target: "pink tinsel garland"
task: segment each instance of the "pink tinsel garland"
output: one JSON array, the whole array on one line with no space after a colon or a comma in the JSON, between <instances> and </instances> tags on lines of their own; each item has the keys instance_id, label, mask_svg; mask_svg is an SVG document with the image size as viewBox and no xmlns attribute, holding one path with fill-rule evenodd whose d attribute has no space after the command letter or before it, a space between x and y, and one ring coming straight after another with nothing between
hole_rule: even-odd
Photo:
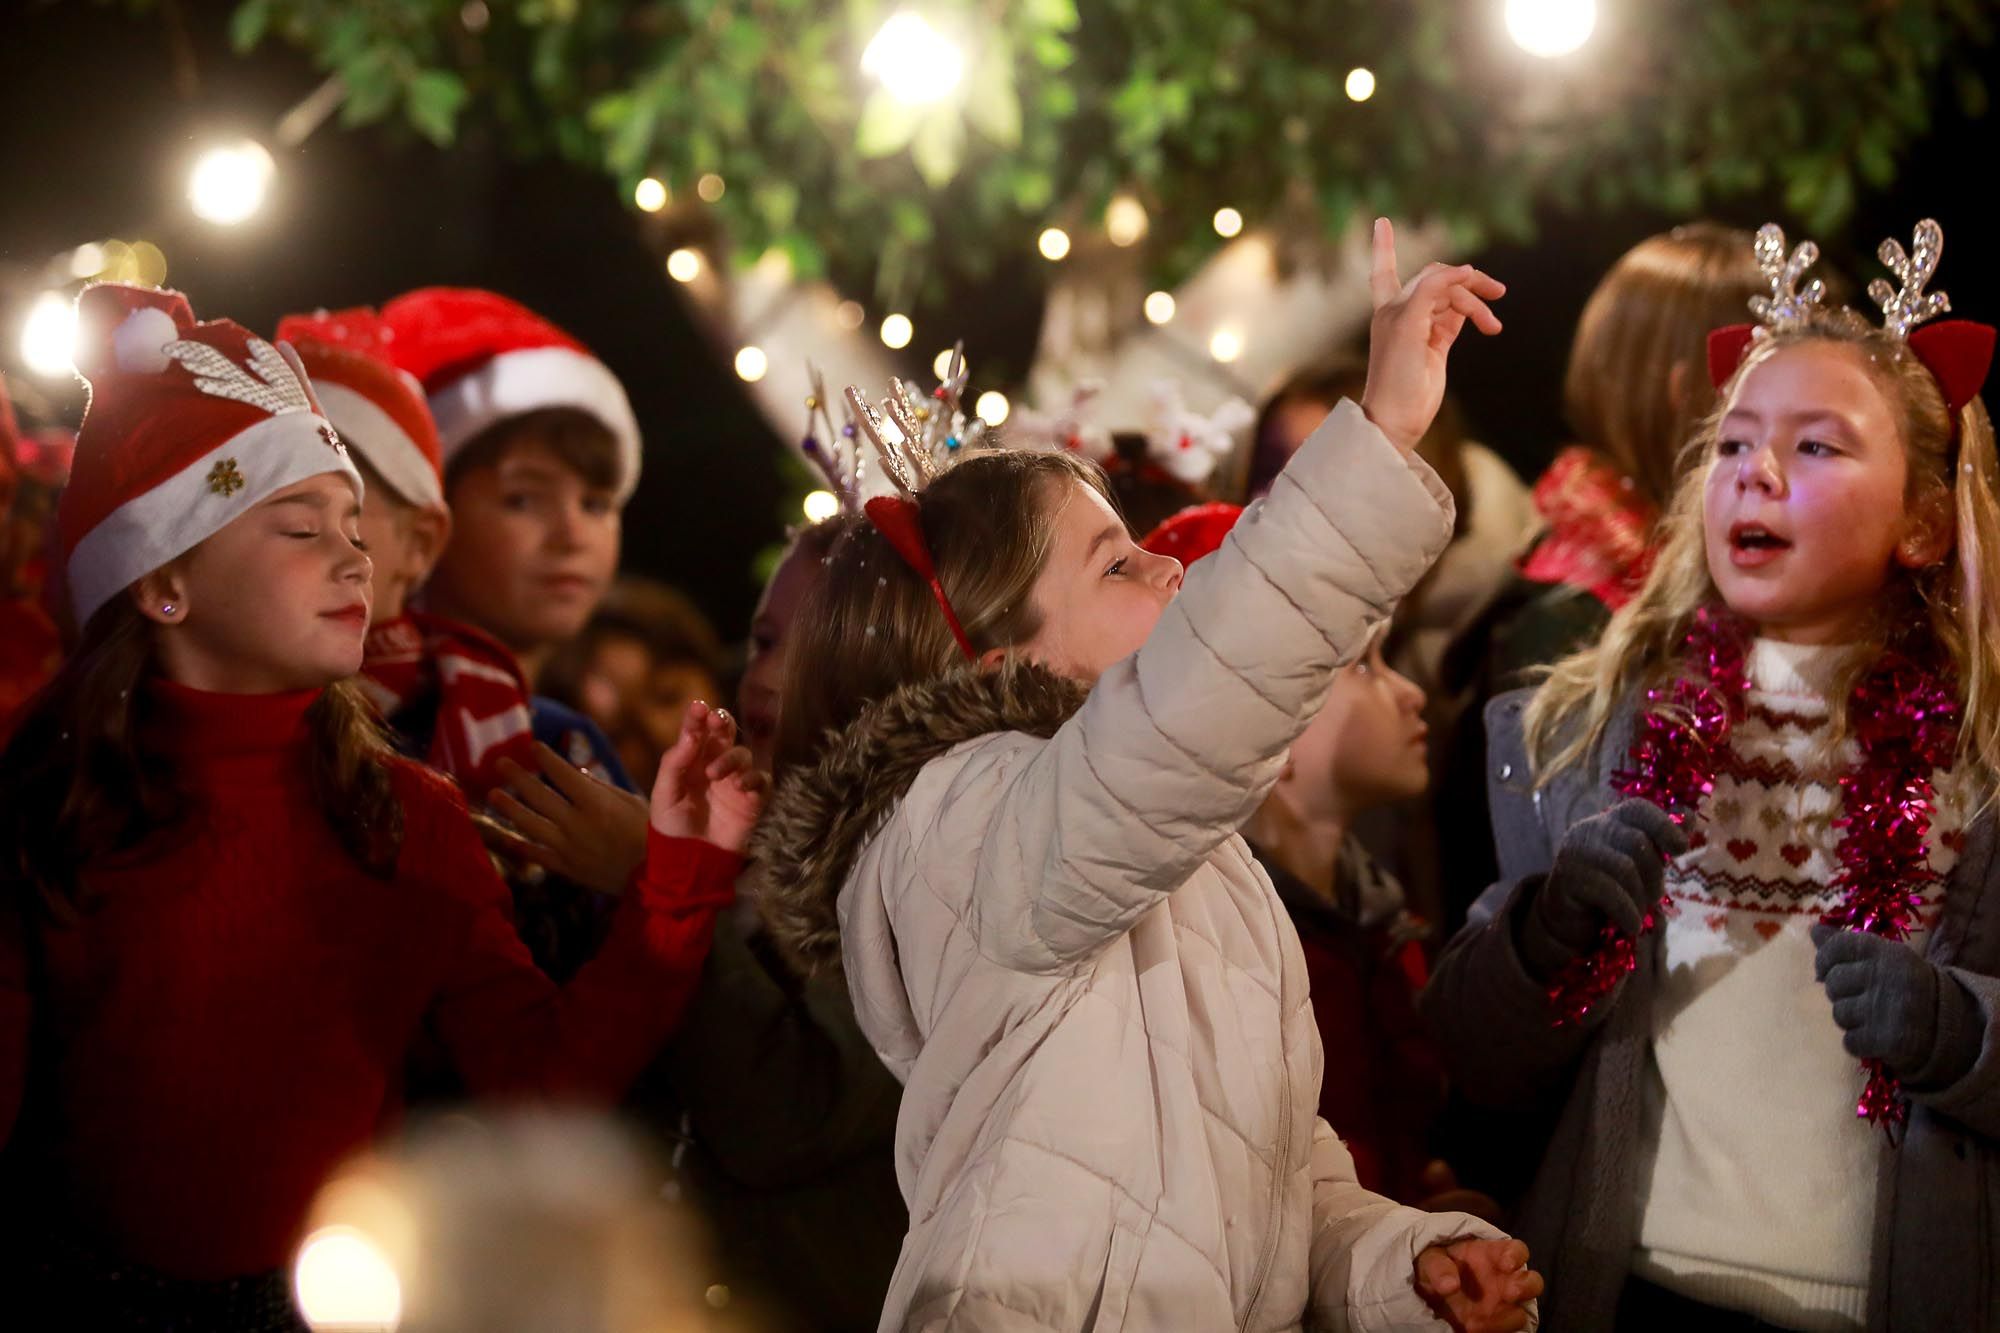
<instances>
[{"instance_id":1,"label":"pink tinsel garland","mask_svg":"<svg viewBox=\"0 0 2000 1333\"><path fill-rule=\"evenodd\" d=\"M1933 771L1949 769L1956 754L1960 711L1947 677L1907 652L1891 650L1862 678L1849 704L1850 725L1861 752L1860 762L1838 780L1844 801L1835 888L1844 892L1842 905L1822 916L1826 924L1900 940L1908 937L1918 921L1929 873L1927 840L1934 809ZM1652 801L1685 828L1694 821L1702 799L1713 791L1719 748L1742 713L1748 688L1744 628L1720 612L1706 607L1694 617L1684 641L1690 666L1676 681L1647 691L1648 710L1639 718L1627 768L1612 774L1612 786L1623 795ZM1564 967L1547 991L1557 1026L1579 1022L1637 966L1636 940L1607 925L1595 950ZM1870 1060L1856 1115L1892 1130L1908 1115L1896 1078L1877 1061ZM1650 932L1671 908L1665 898L1642 919L1642 934Z\"/></svg>"}]
</instances>

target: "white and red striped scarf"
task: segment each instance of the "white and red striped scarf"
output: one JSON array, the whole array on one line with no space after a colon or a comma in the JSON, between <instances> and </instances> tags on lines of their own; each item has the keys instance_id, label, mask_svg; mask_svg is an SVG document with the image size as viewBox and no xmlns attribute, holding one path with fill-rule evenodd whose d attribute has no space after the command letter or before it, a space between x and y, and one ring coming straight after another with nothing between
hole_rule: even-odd
<instances>
[{"instance_id":1,"label":"white and red striped scarf","mask_svg":"<svg viewBox=\"0 0 2000 1333\"><path fill-rule=\"evenodd\" d=\"M476 809L501 782L498 761L508 757L532 772L535 768L529 683L516 658L503 644L469 625L415 612L370 628L360 682L383 717L392 720L405 708L431 698L437 703L425 762L459 781Z\"/></svg>"}]
</instances>

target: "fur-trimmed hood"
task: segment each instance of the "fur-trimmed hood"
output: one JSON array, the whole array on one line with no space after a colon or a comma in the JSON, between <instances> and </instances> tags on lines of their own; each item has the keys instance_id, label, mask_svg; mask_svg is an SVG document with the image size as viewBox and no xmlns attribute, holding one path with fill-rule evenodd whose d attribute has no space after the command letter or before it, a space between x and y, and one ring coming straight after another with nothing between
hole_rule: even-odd
<instances>
[{"instance_id":1,"label":"fur-trimmed hood","mask_svg":"<svg viewBox=\"0 0 2000 1333\"><path fill-rule=\"evenodd\" d=\"M965 664L929 680L909 684L865 708L856 720L824 743L814 764L784 780L753 840L751 855L760 866L762 916L775 941L794 964L811 974L838 966L841 953L836 903L861 847L877 831L927 763L962 744L996 732L1015 731L1047 739L1084 703L1089 687L1030 663L1014 662L995 670Z\"/></svg>"}]
</instances>

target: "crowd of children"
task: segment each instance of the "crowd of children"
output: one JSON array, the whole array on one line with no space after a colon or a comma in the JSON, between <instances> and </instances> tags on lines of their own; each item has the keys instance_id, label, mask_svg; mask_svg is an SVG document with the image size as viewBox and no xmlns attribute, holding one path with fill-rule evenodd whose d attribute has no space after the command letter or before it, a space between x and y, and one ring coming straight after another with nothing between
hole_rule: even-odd
<instances>
[{"instance_id":1,"label":"crowd of children","mask_svg":"<svg viewBox=\"0 0 2000 1333\"><path fill-rule=\"evenodd\" d=\"M1962 1329L1998 1327L2000 931L1989 908L2000 748L2000 462L1981 396L1995 331L1944 315L1936 224L1883 251L1879 322L1830 301L1811 246L1695 223L1636 246L1582 312L1566 392L1578 439L1530 489L1468 433L1444 389L1455 342L1500 332L1501 283L1468 265L1399 273L1389 224L1377 223L1364 354L1304 370L1270 396L1241 469L1149 451L967 431L956 360L934 395L816 401L810 440L842 512L790 536L736 662L679 590L619 573L620 525L644 451L618 379L574 337L498 293L431 287L372 308L293 314L264 337L160 289L101 283L78 297L78 370L91 396L73 444L0 412L0 1263L24 1327L301 1330L300 1242L392 1178L430 1265L423 1328L537 1327L524 1302L658 1309L739 1329ZM567 1115L612 1109L659 1151L656 1159ZM450 1120L406 1138L405 1117L470 1104L492 1129ZM702 1243L657 1221L661 1191L701 1221Z\"/></svg>"}]
</instances>

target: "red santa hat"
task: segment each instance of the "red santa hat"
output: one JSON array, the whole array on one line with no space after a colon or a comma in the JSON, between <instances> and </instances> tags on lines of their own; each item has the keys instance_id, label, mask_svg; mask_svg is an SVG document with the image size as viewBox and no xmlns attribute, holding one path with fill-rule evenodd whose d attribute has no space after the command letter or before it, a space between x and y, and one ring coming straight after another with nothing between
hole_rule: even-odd
<instances>
[{"instance_id":1,"label":"red santa hat","mask_svg":"<svg viewBox=\"0 0 2000 1333\"><path fill-rule=\"evenodd\" d=\"M135 581L188 551L276 492L317 475L339 472L361 495L362 483L335 429L320 409L296 355L227 320L197 323L185 298L177 292L108 282L86 288L78 299L78 369L91 390L68 485L58 506L57 524L72 605L79 625Z\"/></svg>"},{"instance_id":2,"label":"red santa hat","mask_svg":"<svg viewBox=\"0 0 2000 1333\"><path fill-rule=\"evenodd\" d=\"M276 338L293 346L308 374L316 398L342 438L404 500L421 508L443 508L441 446L421 384L411 374L396 367L387 351L393 336L373 309L354 309L284 317L277 326Z\"/></svg>"},{"instance_id":3,"label":"red santa hat","mask_svg":"<svg viewBox=\"0 0 2000 1333\"><path fill-rule=\"evenodd\" d=\"M1243 507L1225 503L1208 503L1183 509L1162 522L1139 543L1142 548L1154 554L1170 556L1187 566L1216 551L1243 512Z\"/></svg>"},{"instance_id":4,"label":"red santa hat","mask_svg":"<svg viewBox=\"0 0 2000 1333\"><path fill-rule=\"evenodd\" d=\"M492 292L460 288L426 288L403 295L384 306L381 315L391 339L386 348L399 367L415 376L425 387L447 465L459 449L501 421L540 409L570 407L592 415L608 429L619 447L618 501L622 504L635 488L640 470L640 435L630 404L617 378L577 340L520 304Z\"/></svg>"}]
</instances>

